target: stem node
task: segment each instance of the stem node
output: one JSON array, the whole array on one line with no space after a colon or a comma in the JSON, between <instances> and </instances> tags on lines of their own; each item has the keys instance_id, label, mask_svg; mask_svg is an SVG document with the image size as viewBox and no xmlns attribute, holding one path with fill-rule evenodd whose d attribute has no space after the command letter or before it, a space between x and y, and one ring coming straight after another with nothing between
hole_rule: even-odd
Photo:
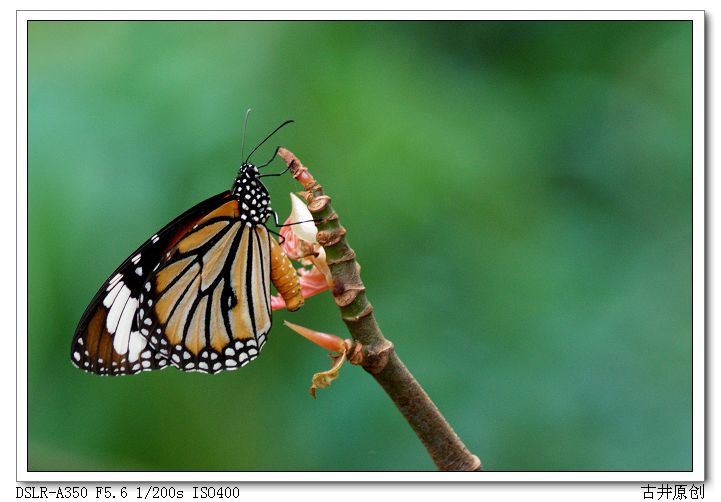
<instances>
[{"instance_id":1,"label":"stem node","mask_svg":"<svg viewBox=\"0 0 721 502\"><path fill-rule=\"evenodd\" d=\"M319 230L317 234L316 239L319 244L325 248L330 247L338 243L345 236L346 232L345 228L341 226L337 226L339 227L328 230Z\"/></svg>"},{"instance_id":2,"label":"stem node","mask_svg":"<svg viewBox=\"0 0 721 502\"><path fill-rule=\"evenodd\" d=\"M368 303L366 307L357 315L353 316L344 316L343 319L346 323L357 323L366 317L372 314L373 310L372 304Z\"/></svg>"}]
</instances>

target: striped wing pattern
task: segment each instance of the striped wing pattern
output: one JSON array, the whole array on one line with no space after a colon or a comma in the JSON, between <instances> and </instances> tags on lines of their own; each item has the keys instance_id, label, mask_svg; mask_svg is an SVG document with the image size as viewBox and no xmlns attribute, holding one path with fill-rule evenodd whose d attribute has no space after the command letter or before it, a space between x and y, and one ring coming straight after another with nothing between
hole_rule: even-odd
<instances>
[{"instance_id":1,"label":"striped wing pattern","mask_svg":"<svg viewBox=\"0 0 721 502\"><path fill-rule=\"evenodd\" d=\"M254 359L263 345L271 325L270 292L270 234L264 226L241 222L238 217L238 203L231 200L204 218L185 236L178 242L167 258L144 286L145 292L141 294L139 316L142 335L148 337L149 345L155 348L159 355L181 370L213 373L240 367Z\"/></svg>"},{"instance_id":2,"label":"striped wing pattern","mask_svg":"<svg viewBox=\"0 0 721 502\"><path fill-rule=\"evenodd\" d=\"M183 214L156 234L125 261L97 293L80 322L71 347L71 359L78 368L102 375L122 375L174 366L182 370L212 373L240 367L254 359L263 345L271 324L270 295L270 234L263 225L253 225L242 220L238 201L225 192L209 199Z\"/></svg>"}]
</instances>

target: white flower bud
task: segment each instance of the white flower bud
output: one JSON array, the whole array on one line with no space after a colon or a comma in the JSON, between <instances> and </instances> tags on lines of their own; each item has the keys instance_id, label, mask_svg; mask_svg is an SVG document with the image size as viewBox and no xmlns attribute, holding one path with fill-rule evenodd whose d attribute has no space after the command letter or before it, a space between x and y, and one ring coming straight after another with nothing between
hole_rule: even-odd
<instances>
[{"instance_id":1,"label":"white flower bud","mask_svg":"<svg viewBox=\"0 0 721 502\"><path fill-rule=\"evenodd\" d=\"M313 217L304 202L299 197L292 193L290 193L292 208L290 218L290 223L303 222L292 225L291 228L294 234L299 238L307 242L316 243L317 229L313 221Z\"/></svg>"}]
</instances>

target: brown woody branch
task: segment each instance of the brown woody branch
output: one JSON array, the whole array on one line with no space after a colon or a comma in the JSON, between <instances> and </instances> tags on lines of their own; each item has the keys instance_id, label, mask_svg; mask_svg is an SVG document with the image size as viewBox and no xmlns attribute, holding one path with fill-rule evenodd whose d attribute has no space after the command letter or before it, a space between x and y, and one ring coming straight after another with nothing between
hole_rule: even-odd
<instances>
[{"instance_id":1,"label":"brown woody branch","mask_svg":"<svg viewBox=\"0 0 721 502\"><path fill-rule=\"evenodd\" d=\"M341 316L355 342L348 356L351 363L360 365L376 379L393 401L421 440L440 471L482 471L481 460L468 450L423 389L396 354L392 343L384 337L373 315L373 308L367 298L365 288L361 279L355 253L346 240L346 230L342 227L327 195L296 156L285 148L280 148L278 153L285 161L296 179L303 185L309 210L313 214L318 229L317 240L324 249L333 280L333 297L341 312Z\"/></svg>"}]
</instances>

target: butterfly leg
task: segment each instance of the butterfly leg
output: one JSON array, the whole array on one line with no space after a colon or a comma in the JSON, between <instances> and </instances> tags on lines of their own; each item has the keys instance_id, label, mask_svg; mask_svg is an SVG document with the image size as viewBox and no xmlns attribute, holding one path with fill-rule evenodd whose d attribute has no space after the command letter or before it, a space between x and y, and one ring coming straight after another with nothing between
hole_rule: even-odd
<instances>
[{"instance_id":1,"label":"butterfly leg","mask_svg":"<svg viewBox=\"0 0 721 502\"><path fill-rule=\"evenodd\" d=\"M269 217L271 213L273 216L274 222L277 228L284 226L279 224L279 220L278 215L276 211L269 207L268 209L269 213ZM266 229L271 233L275 235L279 238L279 242L281 245L284 243L285 239L281 234L271 229L266 226Z\"/></svg>"},{"instance_id":2,"label":"butterfly leg","mask_svg":"<svg viewBox=\"0 0 721 502\"><path fill-rule=\"evenodd\" d=\"M273 173L260 175L258 176L259 178L275 176L281 176L287 172L290 168L290 166L283 171L279 173Z\"/></svg>"},{"instance_id":3,"label":"butterfly leg","mask_svg":"<svg viewBox=\"0 0 721 502\"><path fill-rule=\"evenodd\" d=\"M273 214L275 226L278 228L286 227L304 223L312 222L317 223L322 220L316 220L314 219L295 222L290 223L280 224L277 212L271 208L268 208L269 213Z\"/></svg>"},{"instance_id":4,"label":"butterfly leg","mask_svg":"<svg viewBox=\"0 0 721 502\"><path fill-rule=\"evenodd\" d=\"M277 212L271 208L269 207L268 209L269 213L273 215L275 225L277 226L275 227L279 227L283 226L279 223L279 218Z\"/></svg>"},{"instance_id":5,"label":"butterfly leg","mask_svg":"<svg viewBox=\"0 0 721 502\"><path fill-rule=\"evenodd\" d=\"M259 178L271 176L280 176L284 174L290 170L293 165L294 161L290 163L286 169L279 173L264 174L259 176ZM269 161L264 164L260 166L258 166L258 169L262 168L270 164L274 159L277 155L280 148L280 146L279 145L276 149L274 154Z\"/></svg>"},{"instance_id":6,"label":"butterfly leg","mask_svg":"<svg viewBox=\"0 0 721 502\"><path fill-rule=\"evenodd\" d=\"M280 146L279 146L275 149L274 153L270 159L270 160L265 163L256 167L259 169L265 167L271 163L275 158L278 154L278 152L280 148Z\"/></svg>"}]
</instances>

